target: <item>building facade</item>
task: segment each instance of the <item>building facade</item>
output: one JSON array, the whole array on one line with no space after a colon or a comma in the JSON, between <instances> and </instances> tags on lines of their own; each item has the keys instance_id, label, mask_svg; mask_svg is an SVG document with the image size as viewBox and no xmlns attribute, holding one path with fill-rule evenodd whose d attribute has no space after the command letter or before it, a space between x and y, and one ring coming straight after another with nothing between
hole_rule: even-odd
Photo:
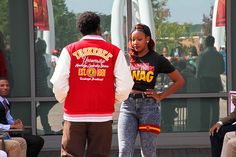
<instances>
[{"instance_id":1,"label":"building facade","mask_svg":"<svg viewBox=\"0 0 236 157\"><path fill-rule=\"evenodd\" d=\"M5 55L11 88L10 99L12 103L12 114L16 117L22 119L27 129L34 134L40 135L46 140L44 149L59 149L63 123L63 104L59 104L53 96L49 80L53 72L54 67L61 48L71 41L78 40L79 37L76 32L74 23L69 21L68 19L75 21L77 14L73 14L73 11L69 11L63 4L67 4L68 1L60 1L52 0L52 5L55 29L54 32L46 32L35 25L36 7L35 1L31 0L5 0L6 10L1 9L0 16L7 14L5 21L8 21L5 27L0 25L0 29L5 35L6 50ZM228 110L229 91L236 91L236 64L234 64L236 57L236 40L236 16L232 11L236 6L235 0L227 0L225 5L226 11L226 24L225 28L226 32L226 41L224 47L227 52L225 55L225 64L226 68L225 73L222 73L221 80L225 81L225 85L219 91L201 91L199 81L195 77L187 78L185 89L171 96L161 104L162 118L162 132L159 137L158 143L159 147L210 147L209 143L208 128L218 119L227 115L229 111ZM161 53L159 49L158 44L162 47L169 46L169 55L174 52L176 47L181 48L185 55L181 58L187 57L191 46L182 44L187 40L179 37L178 41L161 38L156 37L157 45L157 49ZM131 0L124 1L125 8L123 13L124 15L123 29L124 35L124 46L127 40L128 33L132 26L134 16L130 10L133 4ZM156 86L157 90L163 90L171 83L166 76L160 76ZM111 20L111 16L103 16L101 19L107 22L102 24L107 40L111 40L109 36L110 26L110 20L106 21L107 18ZM117 141L116 122L119 112L119 106L116 106L116 111L114 115L114 124L113 147L117 147ZM205 36L201 34L197 34L191 38L197 38L200 45ZM50 41L49 37L53 37L55 32L54 44L49 45ZM196 51L201 54L201 48L198 44L197 50L191 49L191 51ZM214 115L214 108L218 109L217 114ZM207 112L205 106L210 106ZM49 23L49 28L52 24L53 23ZM123 50L126 51L126 45ZM218 69L212 69L213 72ZM156 16L154 11L154 17Z\"/></svg>"}]
</instances>

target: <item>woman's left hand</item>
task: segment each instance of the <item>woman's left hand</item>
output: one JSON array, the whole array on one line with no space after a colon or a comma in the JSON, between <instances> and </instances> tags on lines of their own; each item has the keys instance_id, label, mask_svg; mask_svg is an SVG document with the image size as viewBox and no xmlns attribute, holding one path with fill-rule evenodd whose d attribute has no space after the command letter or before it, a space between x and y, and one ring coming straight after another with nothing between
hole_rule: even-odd
<instances>
[{"instance_id":1,"label":"woman's left hand","mask_svg":"<svg viewBox=\"0 0 236 157\"><path fill-rule=\"evenodd\" d=\"M161 99L160 94L155 91L152 89L148 89L144 92L147 97L153 98L158 101L162 100Z\"/></svg>"}]
</instances>

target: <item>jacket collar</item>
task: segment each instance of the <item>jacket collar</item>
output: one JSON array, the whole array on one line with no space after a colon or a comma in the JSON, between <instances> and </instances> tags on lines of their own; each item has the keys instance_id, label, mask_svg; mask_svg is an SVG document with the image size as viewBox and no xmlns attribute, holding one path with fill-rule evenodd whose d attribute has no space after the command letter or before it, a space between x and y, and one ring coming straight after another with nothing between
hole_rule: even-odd
<instances>
[{"instance_id":1,"label":"jacket collar","mask_svg":"<svg viewBox=\"0 0 236 157\"><path fill-rule=\"evenodd\" d=\"M87 36L83 36L80 40L88 39L97 40L102 40L106 41L99 35L85 35Z\"/></svg>"}]
</instances>

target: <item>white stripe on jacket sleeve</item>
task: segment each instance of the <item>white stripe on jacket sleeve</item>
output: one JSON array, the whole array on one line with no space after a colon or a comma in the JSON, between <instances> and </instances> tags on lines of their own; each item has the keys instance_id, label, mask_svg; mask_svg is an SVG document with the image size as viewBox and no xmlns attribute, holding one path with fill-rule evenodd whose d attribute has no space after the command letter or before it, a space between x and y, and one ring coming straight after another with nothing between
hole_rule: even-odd
<instances>
[{"instance_id":1,"label":"white stripe on jacket sleeve","mask_svg":"<svg viewBox=\"0 0 236 157\"><path fill-rule=\"evenodd\" d=\"M62 103L65 101L67 94L69 90L69 79L70 67L70 63L71 59L69 54L66 48L63 48L63 49L58 60L57 65L56 64L55 70L51 79L50 80L50 81L53 85L53 91L58 102Z\"/></svg>"},{"instance_id":2,"label":"white stripe on jacket sleeve","mask_svg":"<svg viewBox=\"0 0 236 157\"><path fill-rule=\"evenodd\" d=\"M115 103L118 103L123 101L127 99L129 95L129 94L132 89L134 83L131 75L130 68L127 63L126 59L122 51L120 51L116 61L114 70L115 80Z\"/></svg>"}]
</instances>

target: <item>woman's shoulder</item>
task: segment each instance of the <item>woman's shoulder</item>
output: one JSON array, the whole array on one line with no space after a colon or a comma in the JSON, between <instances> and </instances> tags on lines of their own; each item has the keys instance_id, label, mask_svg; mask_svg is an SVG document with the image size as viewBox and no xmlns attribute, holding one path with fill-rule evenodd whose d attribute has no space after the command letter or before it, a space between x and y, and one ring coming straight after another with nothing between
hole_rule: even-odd
<instances>
[{"instance_id":1,"label":"woman's shoulder","mask_svg":"<svg viewBox=\"0 0 236 157\"><path fill-rule=\"evenodd\" d=\"M151 57L156 60L160 61L167 60L166 57L165 57L157 52L155 51L150 51Z\"/></svg>"},{"instance_id":2,"label":"woman's shoulder","mask_svg":"<svg viewBox=\"0 0 236 157\"><path fill-rule=\"evenodd\" d=\"M157 52L153 50L151 50L150 49L149 54L154 57L162 58L164 56L161 55Z\"/></svg>"}]
</instances>

